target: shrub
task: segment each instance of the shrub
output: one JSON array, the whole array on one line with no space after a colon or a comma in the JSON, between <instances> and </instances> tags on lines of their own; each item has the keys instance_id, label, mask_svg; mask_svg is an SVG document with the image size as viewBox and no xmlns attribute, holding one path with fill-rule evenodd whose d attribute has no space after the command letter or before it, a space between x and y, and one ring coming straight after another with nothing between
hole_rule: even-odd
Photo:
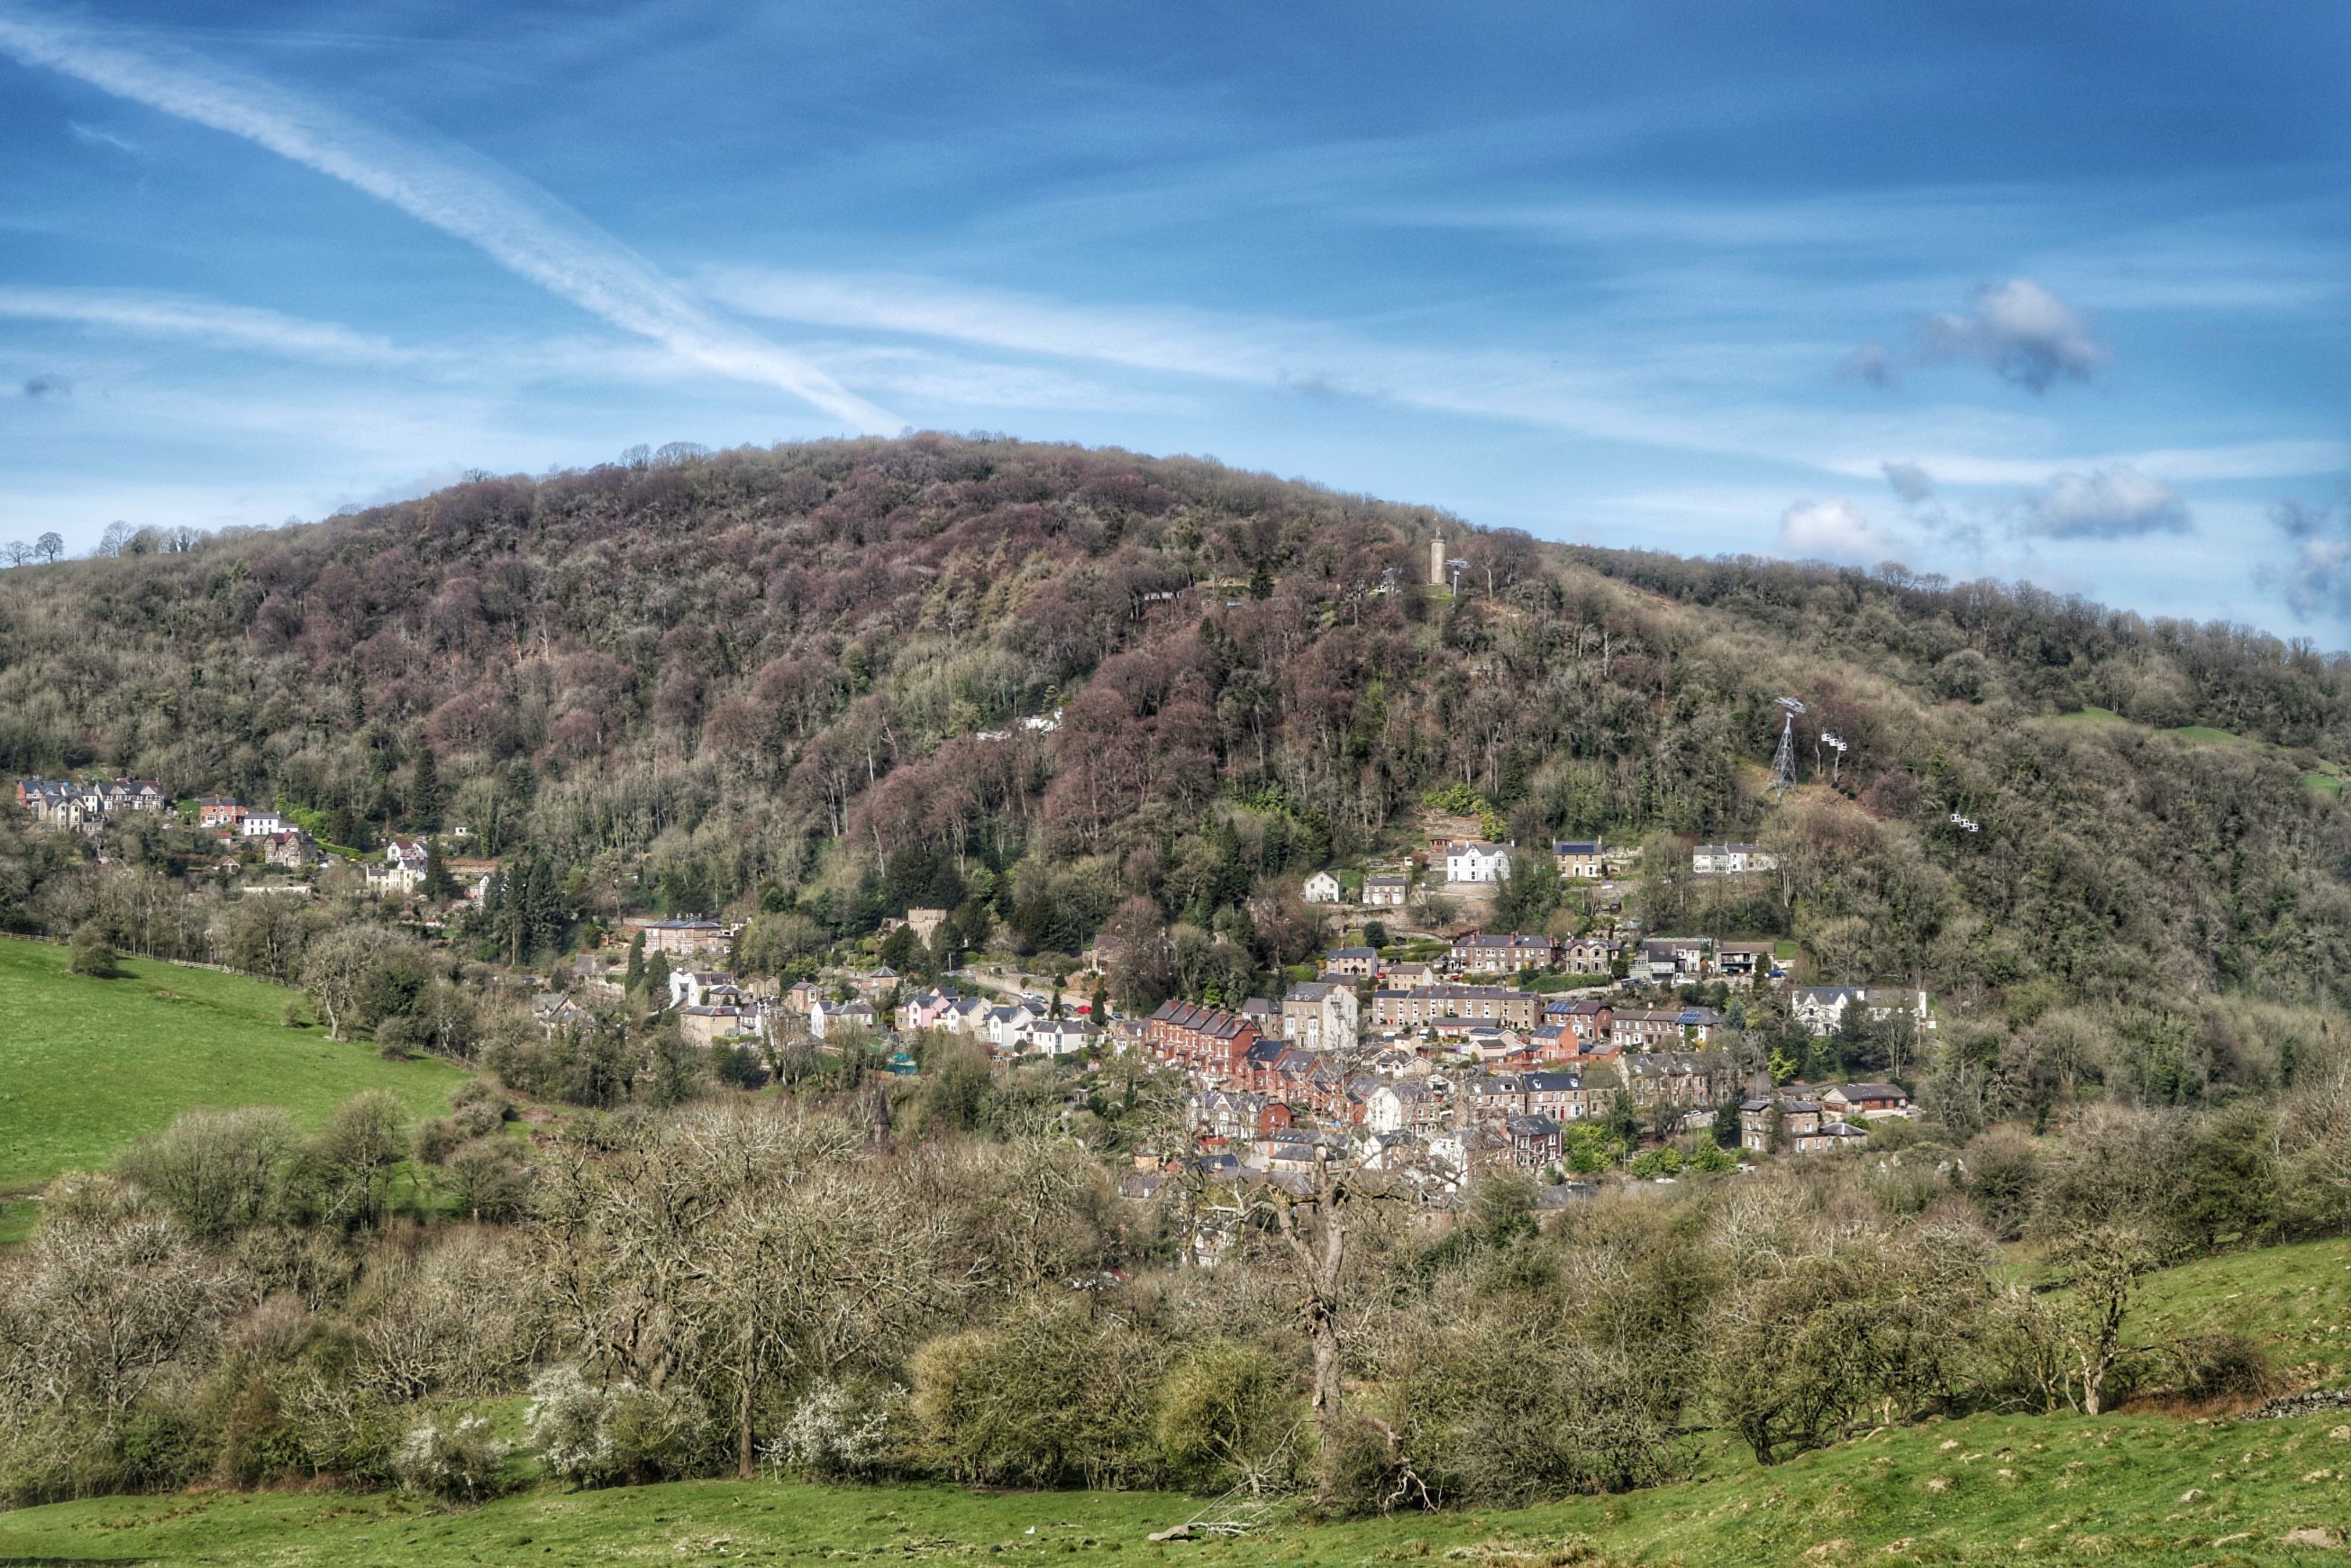
<instances>
[{"instance_id":1,"label":"shrub","mask_svg":"<svg viewBox=\"0 0 2351 1568\"><path fill-rule=\"evenodd\" d=\"M662 1479L677 1479L706 1470L717 1458L712 1424L703 1402L690 1392L670 1389L657 1391L624 1385L616 1389L611 1427L614 1459L632 1485Z\"/></svg>"},{"instance_id":2,"label":"shrub","mask_svg":"<svg viewBox=\"0 0 2351 1568\"><path fill-rule=\"evenodd\" d=\"M549 1474L577 1486L599 1486L616 1479L621 1473L611 1424L618 1402L613 1391L590 1383L576 1368L565 1366L543 1370L533 1378L525 1419L528 1445Z\"/></svg>"},{"instance_id":3,"label":"shrub","mask_svg":"<svg viewBox=\"0 0 2351 1568\"><path fill-rule=\"evenodd\" d=\"M1390 1480L1391 1490L1408 1479L1440 1503L1520 1504L1563 1491L1612 1491L1656 1483L1671 1472L1674 1437L1684 1393L1673 1385L1675 1357L1656 1355L1652 1345L1629 1348L1598 1335L1590 1341L1496 1302L1466 1320L1423 1327L1395 1361L1392 1388L1384 1389L1389 1416L1414 1472Z\"/></svg>"},{"instance_id":4,"label":"shrub","mask_svg":"<svg viewBox=\"0 0 2351 1568\"><path fill-rule=\"evenodd\" d=\"M531 1169L514 1145L505 1138L475 1138L448 1154L444 1163L444 1183L458 1207L477 1221L500 1223L521 1216L530 1194Z\"/></svg>"},{"instance_id":5,"label":"shrub","mask_svg":"<svg viewBox=\"0 0 2351 1568\"><path fill-rule=\"evenodd\" d=\"M512 1103L493 1080L486 1077L473 1077L463 1083L451 1094L450 1102L454 1109L461 1111L478 1105L490 1107L495 1110L496 1121L510 1119L513 1113Z\"/></svg>"},{"instance_id":6,"label":"shrub","mask_svg":"<svg viewBox=\"0 0 2351 1568\"><path fill-rule=\"evenodd\" d=\"M417 1126L411 1153L417 1161L429 1165L442 1165L454 1149L468 1140L467 1134L461 1130L453 1117L427 1119Z\"/></svg>"},{"instance_id":7,"label":"shrub","mask_svg":"<svg viewBox=\"0 0 2351 1568\"><path fill-rule=\"evenodd\" d=\"M795 1407L781 1434L767 1447L768 1462L814 1482L872 1479L890 1468L904 1449L907 1392L900 1385L880 1388L852 1383L820 1379Z\"/></svg>"},{"instance_id":8,"label":"shrub","mask_svg":"<svg viewBox=\"0 0 2351 1568\"><path fill-rule=\"evenodd\" d=\"M1961 1186L1995 1237L2004 1241L2021 1239L2039 1197L2043 1175L2043 1152L2035 1141L2013 1128L1997 1128L1976 1136L1964 1147L1959 1164Z\"/></svg>"},{"instance_id":9,"label":"shrub","mask_svg":"<svg viewBox=\"0 0 2351 1568\"><path fill-rule=\"evenodd\" d=\"M1679 1149L1668 1146L1646 1151L1633 1159L1629 1167L1631 1175L1637 1178L1650 1179L1678 1175L1684 1166L1684 1159Z\"/></svg>"},{"instance_id":10,"label":"shrub","mask_svg":"<svg viewBox=\"0 0 2351 1568\"><path fill-rule=\"evenodd\" d=\"M1319 1499L1325 1507L1342 1516L1384 1513L1400 1507L1426 1507L1431 1500L1384 1432L1359 1416L1347 1416L1323 1441L1316 1453Z\"/></svg>"},{"instance_id":11,"label":"shrub","mask_svg":"<svg viewBox=\"0 0 2351 1568\"><path fill-rule=\"evenodd\" d=\"M939 1458L966 1479L995 1484L1116 1486L1141 1484L1158 1454L1153 1420L1158 1369L1156 1344L1132 1326L1090 1318L1072 1306L1050 1305L1019 1310L998 1327L944 1335L924 1344L914 1358L913 1409Z\"/></svg>"},{"instance_id":12,"label":"shrub","mask_svg":"<svg viewBox=\"0 0 2351 1568\"><path fill-rule=\"evenodd\" d=\"M158 1492L179 1490L197 1479L204 1463L204 1435L183 1413L158 1402L136 1409L122 1424L116 1442L122 1470L121 1481L126 1489Z\"/></svg>"},{"instance_id":13,"label":"shrub","mask_svg":"<svg viewBox=\"0 0 2351 1568\"><path fill-rule=\"evenodd\" d=\"M503 1098L484 1098L476 1097L455 1104L450 1121L468 1137L482 1137L496 1132L511 1117L512 1103Z\"/></svg>"},{"instance_id":14,"label":"shrub","mask_svg":"<svg viewBox=\"0 0 2351 1568\"><path fill-rule=\"evenodd\" d=\"M76 975L99 978L117 978L120 973L116 952L102 931L94 924L86 924L73 933L68 945L68 971Z\"/></svg>"},{"instance_id":15,"label":"shrub","mask_svg":"<svg viewBox=\"0 0 2351 1568\"><path fill-rule=\"evenodd\" d=\"M273 1106L231 1110L194 1109L179 1113L162 1133L141 1139L122 1155L117 1168L200 1239L214 1240L270 1220L281 1211L285 1185L302 1138L290 1115Z\"/></svg>"},{"instance_id":16,"label":"shrub","mask_svg":"<svg viewBox=\"0 0 2351 1568\"><path fill-rule=\"evenodd\" d=\"M511 1446L493 1436L490 1421L480 1415L443 1412L423 1417L410 1428L391 1457L393 1474L403 1489L454 1501L472 1502L486 1500L507 1489L506 1463Z\"/></svg>"},{"instance_id":17,"label":"shrub","mask_svg":"<svg viewBox=\"0 0 2351 1568\"><path fill-rule=\"evenodd\" d=\"M1164 1459L1173 1475L1196 1485L1219 1489L1242 1481L1287 1481L1298 1463L1301 1412L1295 1382L1271 1355L1253 1346L1220 1341L1196 1351L1169 1371L1160 1388L1155 1427Z\"/></svg>"},{"instance_id":18,"label":"shrub","mask_svg":"<svg viewBox=\"0 0 2351 1568\"><path fill-rule=\"evenodd\" d=\"M2180 1397L2199 1402L2227 1398L2251 1399L2273 1394L2278 1385L2257 1344L2243 1333L2227 1328L2188 1336L2168 1348L2164 1358Z\"/></svg>"},{"instance_id":19,"label":"shrub","mask_svg":"<svg viewBox=\"0 0 2351 1568\"><path fill-rule=\"evenodd\" d=\"M1704 1174L1724 1174L1737 1169L1737 1155L1709 1137L1700 1140L1689 1156L1688 1168Z\"/></svg>"},{"instance_id":20,"label":"shrub","mask_svg":"<svg viewBox=\"0 0 2351 1568\"><path fill-rule=\"evenodd\" d=\"M248 1376L224 1384L220 1390L222 1405L212 1469L218 1479L242 1485L252 1485L313 1468L299 1433L288 1420L276 1392L263 1377Z\"/></svg>"},{"instance_id":21,"label":"shrub","mask_svg":"<svg viewBox=\"0 0 2351 1568\"><path fill-rule=\"evenodd\" d=\"M0 1421L0 1508L30 1507L113 1490L117 1479L102 1453L103 1444L89 1421L58 1409Z\"/></svg>"}]
</instances>

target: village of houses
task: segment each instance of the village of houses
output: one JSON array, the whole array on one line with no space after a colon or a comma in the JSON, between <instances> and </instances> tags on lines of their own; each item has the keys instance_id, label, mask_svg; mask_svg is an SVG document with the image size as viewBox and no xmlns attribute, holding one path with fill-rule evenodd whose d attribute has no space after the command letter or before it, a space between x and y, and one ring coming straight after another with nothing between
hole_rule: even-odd
<instances>
[{"instance_id":1,"label":"village of houses","mask_svg":"<svg viewBox=\"0 0 2351 1568\"><path fill-rule=\"evenodd\" d=\"M1687 988L1787 985L1773 943L1640 934L1557 936L1473 929L1447 938L1331 946L1311 978L1228 1009L1170 999L1145 1017L1094 1016L1092 1004L1021 988L1019 974L976 966L917 994L889 967L851 967L793 984L735 977L728 967L740 929L712 918L626 918L532 1005L547 1032L601 1027L601 1004L620 1002L619 959L635 943L667 971L667 1011L689 1043L768 1046L799 1035L828 1047L880 1046L891 1071L915 1072L912 1040L930 1031L981 1042L996 1061L1133 1058L1178 1074L1187 1095L1192 1149L1178 1159L1156 1158L1129 1184L1145 1193L1175 1165L1238 1180L1297 1181L1320 1160L1401 1172L1449 1193L1500 1169L1535 1176L1552 1202L1591 1192L1566 1176L1573 1128L1632 1108L1656 1135L1708 1130L1735 1103L1741 1155L1830 1154L1867 1145L1870 1122L1911 1115L1910 1097L1894 1082L1782 1083L1739 1070L1716 1046L1725 1014L1675 999ZM1300 891L1338 930L1404 918L1434 890L1474 902L1509 879L1525 847L1451 837L1403 868L1311 873ZM194 802L193 824L224 841L224 866L250 858L301 877L334 858L285 815L210 796ZM113 816L173 809L160 785L128 779L80 783L19 779L16 803L51 827L91 831ZM1925 993L1849 984L1789 986L1789 1016L1815 1037L1838 1031L1854 1009L1874 1022L1905 1014L1922 1030L1936 1022ZM389 900L413 897L425 883L429 849L421 840L394 840L361 867L366 892ZM1613 894L1623 859L1601 841L1561 841L1548 847L1562 881ZM1772 857L1755 843L1707 843L1689 850L1695 877L1749 877L1774 870ZM496 862L452 858L443 867L458 898L478 903L496 873ZM892 921L927 946L948 912L916 908ZM1083 958L1092 974L1105 972L1116 941L1103 936Z\"/></svg>"},{"instance_id":2,"label":"village of houses","mask_svg":"<svg viewBox=\"0 0 2351 1568\"><path fill-rule=\"evenodd\" d=\"M284 875L246 879L242 886L246 893L308 894L312 878L339 861L294 819L277 810L249 807L229 798L206 796L187 803L175 802L159 784L125 779L77 782L29 778L16 781L13 801L37 821L54 828L94 834L110 821L138 813L162 814L185 804L191 824L217 840L222 850L214 868L232 876L260 868ZM433 852L423 838L394 838L386 842L381 856L359 857L353 862L364 891L384 900L413 896L425 887ZM479 904L497 870L495 861L451 856L441 868L460 898ZM460 843L472 835L459 824L444 835Z\"/></svg>"}]
</instances>

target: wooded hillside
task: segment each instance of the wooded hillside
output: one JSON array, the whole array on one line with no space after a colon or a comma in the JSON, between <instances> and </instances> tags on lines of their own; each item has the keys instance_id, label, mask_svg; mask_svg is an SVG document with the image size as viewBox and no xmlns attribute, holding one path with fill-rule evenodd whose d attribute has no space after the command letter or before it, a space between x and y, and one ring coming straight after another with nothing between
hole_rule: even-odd
<instances>
[{"instance_id":1,"label":"wooded hillside","mask_svg":"<svg viewBox=\"0 0 2351 1568\"><path fill-rule=\"evenodd\" d=\"M2346 821L2329 759L2351 758L2351 680L2339 664L2239 629L2156 622L2035 591L1744 559L1705 561L1571 547L1189 459L931 435L711 453L682 448L541 479L481 477L422 500L236 538L133 538L120 557L0 571L0 765L18 774L99 768L319 811L332 842L465 825L479 852L540 856L574 911L767 909L847 936L913 903L993 910L1026 946L1070 951L1114 917L1188 921L1261 967L1297 959L1302 936L1276 898L1309 866L1402 843L1425 790L1462 784L1522 841L1592 834L1761 837L1782 853L1768 890L1734 897L1660 870L1644 893L1652 925L1801 938L1819 978L1921 983L1982 1024L1981 1069L2053 1084L2107 1072L2165 1100L2281 1075L2277 1036L2241 1004L2340 1002L2351 953ZM70 924L48 850L0 852L0 894L23 924ZM1759 793L1783 692L1804 698L1803 791L1776 807ZM1459 597L1425 586L1430 538L1463 560ZM1814 776L1823 728L1852 743L1832 788Z\"/></svg>"}]
</instances>

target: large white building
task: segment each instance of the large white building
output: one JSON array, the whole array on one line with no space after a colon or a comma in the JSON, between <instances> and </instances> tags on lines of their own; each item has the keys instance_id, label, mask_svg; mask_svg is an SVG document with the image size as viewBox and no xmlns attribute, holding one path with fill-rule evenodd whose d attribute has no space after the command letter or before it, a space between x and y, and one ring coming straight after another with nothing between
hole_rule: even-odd
<instances>
[{"instance_id":1,"label":"large white building","mask_svg":"<svg viewBox=\"0 0 2351 1568\"><path fill-rule=\"evenodd\" d=\"M1479 841L1456 842L1447 848L1446 858L1447 882L1456 883L1497 883L1508 879L1510 873L1510 846Z\"/></svg>"},{"instance_id":2,"label":"large white building","mask_svg":"<svg viewBox=\"0 0 2351 1568\"><path fill-rule=\"evenodd\" d=\"M1326 981L1299 982L1289 988L1280 1004L1280 1038L1307 1051L1328 1052L1352 1052L1360 1042L1360 999L1353 985Z\"/></svg>"},{"instance_id":3,"label":"large white building","mask_svg":"<svg viewBox=\"0 0 2351 1568\"><path fill-rule=\"evenodd\" d=\"M1902 988L1866 988L1849 986L1812 986L1796 988L1791 994L1791 1010L1795 1021L1817 1038L1834 1033L1842 1025L1848 1009L1859 1008L1869 1021L1880 1022L1898 1013L1907 1013L1921 1030L1935 1028L1930 1000L1926 990Z\"/></svg>"},{"instance_id":4,"label":"large white building","mask_svg":"<svg viewBox=\"0 0 2351 1568\"><path fill-rule=\"evenodd\" d=\"M1692 869L1694 875L1741 874L1776 870L1777 858L1754 843L1719 843L1699 845L1692 853Z\"/></svg>"}]
</instances>

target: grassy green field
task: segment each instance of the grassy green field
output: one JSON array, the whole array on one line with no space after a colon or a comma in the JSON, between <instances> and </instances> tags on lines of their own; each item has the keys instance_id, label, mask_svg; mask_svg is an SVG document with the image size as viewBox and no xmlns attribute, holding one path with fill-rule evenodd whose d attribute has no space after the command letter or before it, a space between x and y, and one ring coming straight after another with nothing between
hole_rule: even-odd
<instances>
[{"instance_id":1,"label":"grassy green field","mask_svg":"<svg viewBox=\"0 0 2351 1568\"><path fill-rule=\"evenodd\" d=\"M250 978L134 959L125 961L123 977L101 981L67 973L65 949L32 942L0 939L0 1195L34 1187L64 1170L101 1166L136 1137L162 1129L178 1111L193 1106L280 1105L306 1125L316 1125L335 1104L366 1089L391 1089L418 1117L446 1112L449 1094L466 1075L439 1060L383 1061L368 1043L329 1041L323 1029L290 1030L281 1020L291 992ZM21 1207L0 1217L0 1239L22 1223Z\"/></svg>"},{"instance_id":2,"label":"grassy green field","mask_svg":"<svg viewBox=\"0 0 2351 1568\"><path fill-rule=\"evenodd\" d=\"M2193 743L2211 745L2254 746L2260 744L2244 737L2207 726L2189 726L2177 727L2161 732Z\"/></svg>"},{"instance_id":3,"label":"grassy green field","mask_svg":"<svg viewBox=\"0 0 2351 1568\"><path fill-rule=\"evenodd\" d=\"M2297 1385L2331 1385L2351 1379L2351 1241L2336 1239L2269 1248L2210 1258L2163 1270L2149 1277L2132 1322L2132 1336L2162 1341L2196 1329L2240 1328L2259 1342L2273 1370Z\"/></svg>"},{"instance_id":4,"label":"grassy green field","mask_svg":"<svg viewBox=\"0 0 2351 1568\"><path fill-rule=\"evenodd\" d=\"M2051 722L2083 727L2095 727L2125 723L2121 716L2111 709L2094 706L2089 706L2065 714L2055 716Z\"/></svg>"},{"instance_id":5,"label":"grassy green field","mask_svg":"<svg viewBox=\"0 0 2351 1568\"><path fill-rule=\"evenodd\" d=\"M2124 1563L2164 1567L2340 1561L2341 1553L2289 1542L2293 1531L2342 1532L2350 1521L2351 1424L2325 1416L2254 1423L2113 1417L1983 1417L1878 1435L1761 1471L1719 1453L1690 1482L1520 1511L1473 1511L1323 1525L1280 1516L1248 1539L1156 1545L1146 1535L1197 1514L1200 1500L1159 1494L977 1494L948 1487L818 1489L775 1483L702 1482L585 1493L540 1490L454 1512L398 1497L278 1493L102 1500L0 1514L0 1563L359 1564L590 1563L632 1560L694 1563L999 1560L1086 1563L1294 1564L1325 1568L1433 1559L1511 1567L1549 1561L1504 1554L1583 1537L1622 1562L1730 1568L1778 1565Z\"/></svg>"}]
</instances>

